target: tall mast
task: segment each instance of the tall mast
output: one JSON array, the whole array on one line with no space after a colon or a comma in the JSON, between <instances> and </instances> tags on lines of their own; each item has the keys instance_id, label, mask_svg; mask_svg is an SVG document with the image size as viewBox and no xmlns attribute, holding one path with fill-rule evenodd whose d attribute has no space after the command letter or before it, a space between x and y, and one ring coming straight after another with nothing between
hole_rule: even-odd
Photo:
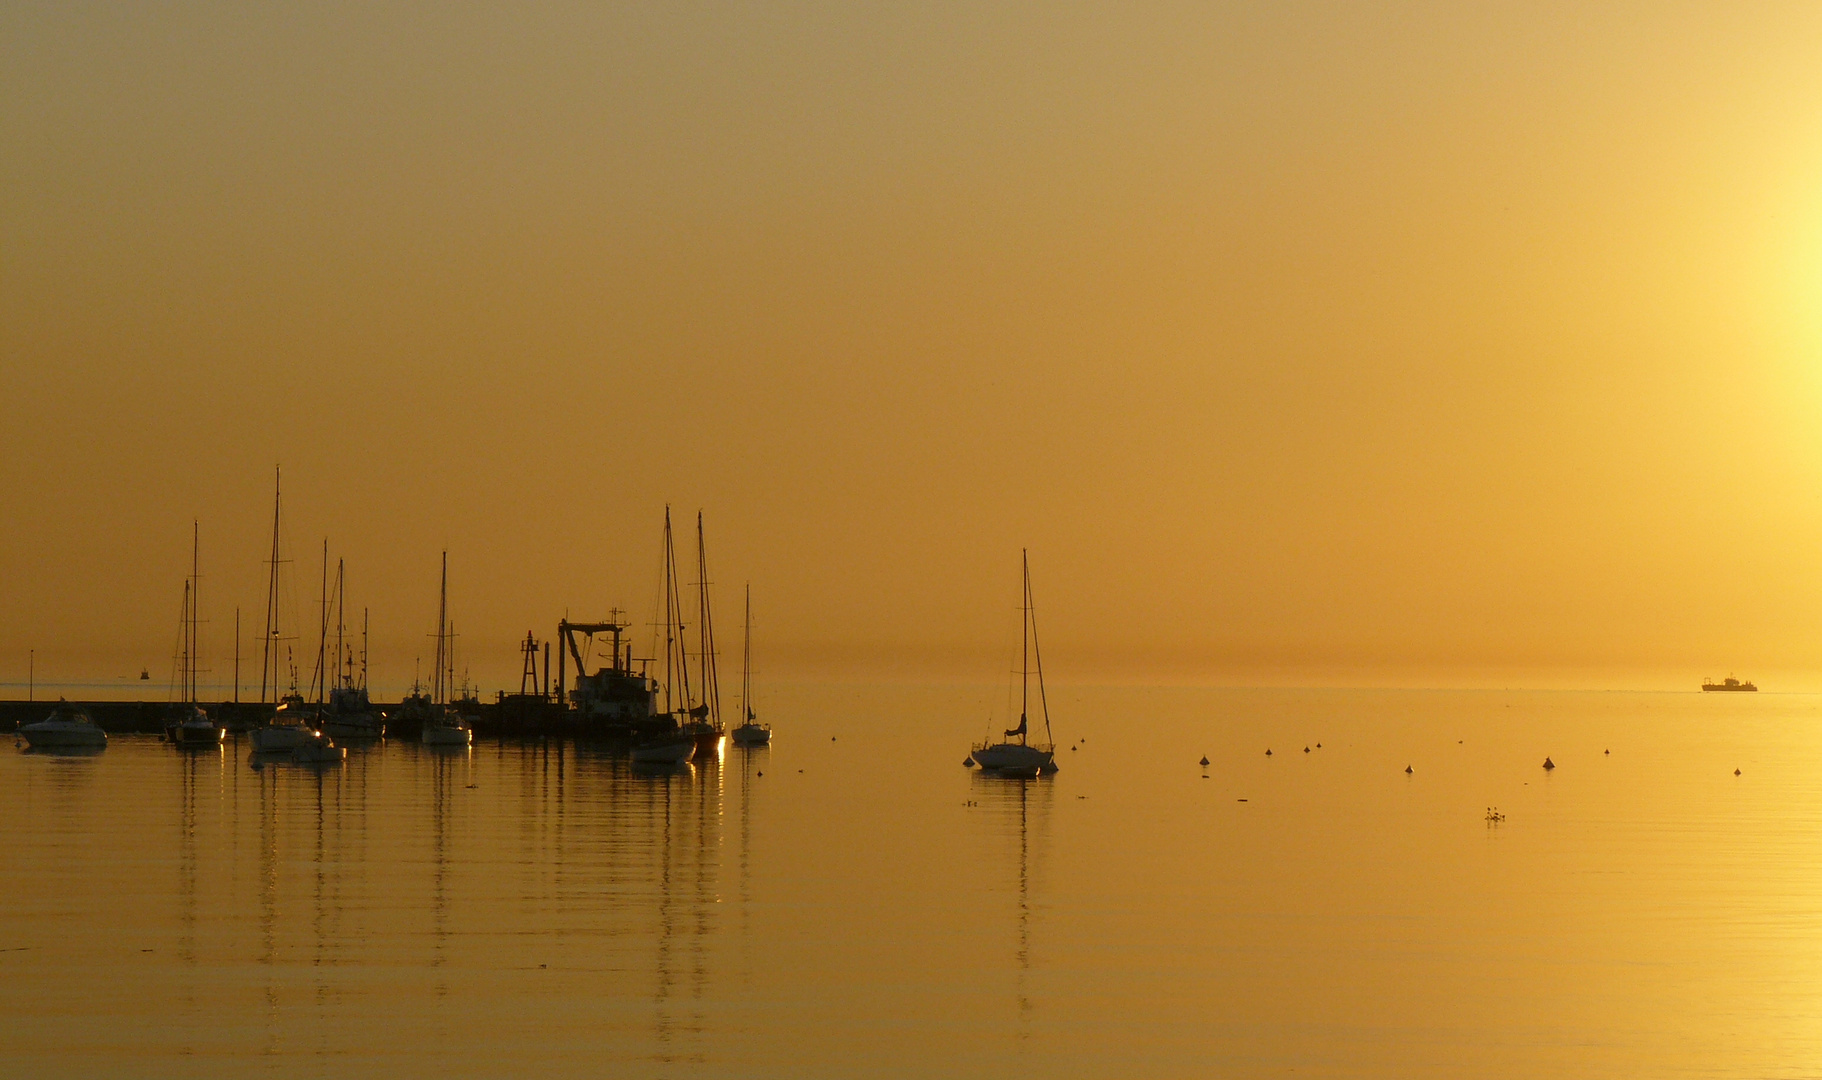
<instances>
[{"instance_id":1,"label":"tall mast","mask_svg":"<svg viewBox=\"0 0 1822 1080\"><path fill-rule=\"evenodd\" d=\"M1022 693L1019 732L1022 745L1027 741L1029 687L1030 629L1028 553L1021 549L1022 567L1021 622L1022 644L1021 663Z\"/></svg>"},{"instance_id":2,"label":"tall mast","mask_svg":"<svg viewBox=\"0 0 1822 1080\"><path fill-rule=\"evenodd\" d=\"M718 726L720 722L718 676L711 610L702 514L699 509L697 527L698 539L698 606L701 677L705 697L704 704L708 706L710 722Z\"/></svg>"},{"instance_id":3,"label":"tall mast","mask_svg":"<svg viewBox=\"0 0 1822 1080\"><path fill-rule=\"evenodd\" d=\"M438 704L446 703L446 686L444 680L444 668L447 657L447 550L442 553L442 571L440 591L437 643L436 666L433 676L433 703Z\"/></svg>"},{"instance_id":4,"label":"tall mast","mask_svg":"<svg viewBox=\"0 0 1822 1080\"><path fill-rule=\"evenodd\" d=\"M751 704L751 624L750 581L745 587L742 682L741 697L743 724L753 721L755 717Z\"/></svg>"},{"instance_id":5,"label":"tall mast","mask_svg":"<svg viewBox=\"0 0 1822 1080\"><path fill-rule=\"evenodd\" d=\"M665 549L666 639L666 713L679 711L672 690L673 681L681 683L681 711L689 711L693 706L693 697L688 677L687 646L684 634L686 627L682 618L682 605L674 546L674 537L668 505L665 511L664 543Z\"/></svg>"},{"instance_id":6,"label":"tall mast","mask_svg":"<svg viewBox=\"0 0 1822 1080\"><path fill-rule=\"evenodd\" d=\"M241 641L240 608L236 605L235 612L235 642L233 702L239 705L240 681L240 662L241 656L240 651Z\"/></svg>"},{"instance_id":7,"label":"tall mast","mask_svg":"<svg viewBox=\"0 0 1822 1080\"><path fill-rule=\"evenodd\" d=\"M345 632L345 559L339 557L336 584L337 597L336 602L337 641L336 664L336 686L338 690L351 681L351 673L347 670L351 663L351 658L346 657L344 640Z\"/></svg>"},{"instance_id":8,"label":"tall mast","mask_svg":"<svg viewBox=\"0 0 1822 1080\"><path fill-rule=\"evenodd\" d=\"M279 538L280 534L280 470L275 466L275 495L265 631L262 646L262 666L261 703L267 703L267 691L270 684L272 703L277 703L278 695L279 670L277 612L279 584L278 580L280 560Z\"/></svg>"},{"instance_id":9,"label":"tall mast","mask_svg":"<svg viewBox=\"0 0 1822 1080\"><path fill-rule=\"evenodd\" d=\"M198 687L196 666L196 655L198 651L198 615L200 584L199 563L199 523L193 518L193 550L191 583L189 591L189 623L186 650L187 683L186 690L188 703L194 705L198 698Z\"/></svg>"},{"instance_id":10,"label":"tall mast","mask_svg":"<svg viewBox=\"0 0 1822 1080\"><path fill-rule=\"evenodd\" d=\"M368 609L363 607L363 627L361 676L359 688L364 692L368 687Z\"/></svg>"},{"instance_id":11,"label":"tall mast","mask_svg":"<svg viewBox=\"0 0 1822 1080\"><path fill-rule=\"evenodd\" d=\"M325 537L323 544L321 568L321 580L319 596L319 650L312 682L316 695L316 702L321 705L327 695L328 669L326 662L326 635L329 618L329 609L327 567L328 541Z\"/></svg>"},{"instance_id":12,"label":"tall mast","mask_svg":"<svg viewBox=\"0 0 1822 1080\"><path fill-rule=\"evenodd\" d=\"M192 583L187 577L184 583L183 598L180 620L180 639L177 658L178 670L176 674L177 692L182 695L187 704L189 683Z\"/></svg>"}]
</instances>

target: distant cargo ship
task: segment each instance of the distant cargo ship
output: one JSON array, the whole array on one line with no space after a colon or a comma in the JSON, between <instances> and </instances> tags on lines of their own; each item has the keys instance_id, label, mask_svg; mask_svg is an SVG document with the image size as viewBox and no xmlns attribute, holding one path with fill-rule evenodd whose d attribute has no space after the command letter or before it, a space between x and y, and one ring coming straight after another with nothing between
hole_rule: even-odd
<instances>
[{"instance_id":1,"label":"distant cargo ship","mask_svg":"<svg viewBox=\"0 0 1822 1080\"><path fill-rule=\"evenodd\" d=\"M1758 688L1750 681L1742 682L1734 677L1728 677L1718 684L1706 681L1700 686L1703 692L1756 692Z\"/></svg>"}]
</instances>

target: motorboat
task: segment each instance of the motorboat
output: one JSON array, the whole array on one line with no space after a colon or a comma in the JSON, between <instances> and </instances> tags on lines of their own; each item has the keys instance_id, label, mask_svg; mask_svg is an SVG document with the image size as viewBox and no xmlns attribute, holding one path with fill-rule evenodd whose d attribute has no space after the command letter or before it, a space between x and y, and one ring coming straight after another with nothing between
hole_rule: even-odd
<instances>
[{"instance_id":1,"label":"motorboat","mask_svg":"<svg viewBox=\"0 0 1822 1080\"><path fill-rule=\"evenodd\" d=\"M1000 742L984 741L971 749L970 759L986 773L1010 777L1030 778L1058 770L1054 760L1054 742L1034 743L1029 738L1029 709L1032 678L1035 673L1046 737L1051 738L1040 653L1038 647L1028 561L1028 555L1022 552L1022 614L1021 703L1019 724L1014 729L1005 730Z\"/></svg>"},{"instance_id":2,"label":"motorboat","mask_svg":"<svg viewBox=\"0 0 1822 1080\"><path fill-rule=\"evenodd\" d=\"M45 720L20 726L19 732L31 749L64 748L97 748L107 746L107 734L94 723L88 715L62 699Z\"/></svg>"}]
</instances>

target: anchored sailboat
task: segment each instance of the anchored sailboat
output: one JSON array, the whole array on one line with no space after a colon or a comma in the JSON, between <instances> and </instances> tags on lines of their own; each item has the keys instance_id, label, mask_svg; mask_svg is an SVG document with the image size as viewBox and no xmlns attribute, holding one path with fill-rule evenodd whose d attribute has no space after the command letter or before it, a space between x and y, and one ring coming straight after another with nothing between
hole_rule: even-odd
<instances>
[{"instance_id":1,"label":"anchored sailboat","mask_svg":"<svg viewBox=\"0 0 1822 1080\"><path fill-rule=\"evenodd\" d=\"M730 733L735 744L745 746L757 746L769 744L772 732L769 724L758 722L752 702L751 623L750 583L745 589L745 612L743 642L743 658L741 700L743 722Z\"/></svg>"},{"instance_id":2,"label":"anchored sailboat","mask_svg":"<svg viewBox=\"0 0 1822 1080\"><path fill-rule=\"evenodd\" d=\"M179 677L181 684L182 701L164 728L167 740L180 747L188 749L214 749L220 747L226 730L213 722L198 702L198 645L199 567L199 525L193 520L192 570L185 584L181 634Z\"/></svg>"},{"instance_id":3,"label":"anchored sailboat","mask_svg":"<svg viewBox=\"0 0 1822 1080\"><path fill-rule=\"evenodd\" d=\"M291 752L312 743L322 737L312 724L304 698L296 692L295 671L292 680L292 690L281 698L279 691L280 660L279 601L281 498L278 473L275 468L274 520L270 554L266 622L262 654L261 704L272 704L274 712L250 733L255 752Z\"/></svg>"},{"instance_id":4,"label":"anchored sailboat","mask_svg":"<svg viewBox=\"0 0 1822 1080\"><path fill-rule=\"evenodd\" d=\"M1004 731L1002 741L995 743L985 742L972 748L971 759L985 771L1004 776L1034 777L1042 773L1056 772L1053 737L1051 733L1037 636L1027 553L1022 550L1022 636L1020 721L1016 728ZM1046 743L1031 743L1029 736L1029 705L1031 678L1036 673L1040 707L1043 715Z\"/></svg>"},{"instance_id":5,"label":"anchored sailboat","mask_svg":"<svg viewBox=\"0 0 1822 1080\"><path fill-rule=\"evenodd\" d=\"M433 675L432 708L425 718L421 738L424 745L467 748L472 743L472 730L452 703L454 674L452 633L447 611L447 551L443 552L437 639L436 665Z\"/></svg>"},{"instance_id":6,"label":"anchored sailboat","mask_svg":"<svg viewBox=\"0 0 1822 1080\"><path fill-rule=\"evenodd\" d=\"M665 511L664 538L664 673L663 686L665 722L668 728L637 743L630 752L633 762L643 764L681 765L689 762L698 752L697 734L690 727L710 714L708 703L698 706L693 702L688 673L688 658L683 635L686 628L682 621L682 601L678 585L671 518L668 506Z\"/></svg>"},{"instance_id":7,"label":"anchored sailboat","mask_svg":"<svg viewBox=\"0 0 1822 1080\"><path fill-rule=\"evenodd\" d=\"M353 652L346 639L345 594L345 562L339 559L335 582L336 670L328 696L327 705L320 717L323 732L335 738L343 740L376 740L383 737L386 729L382 718L372 707L367 687L367 616L363 610L361 663L358 681L355 675Z\"/></svg>"}]
</instances>

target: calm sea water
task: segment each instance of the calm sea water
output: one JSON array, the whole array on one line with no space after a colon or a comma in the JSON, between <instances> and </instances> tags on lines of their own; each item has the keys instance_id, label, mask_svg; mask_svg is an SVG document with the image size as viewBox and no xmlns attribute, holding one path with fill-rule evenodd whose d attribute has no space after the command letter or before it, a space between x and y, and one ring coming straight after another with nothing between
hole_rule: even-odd
<instances>
[{"instance_id":1,"label":"calm sea water","mask_svg":"<svg viewBox=\"0 0 1822 1080\"><path fill-rule=\"evenodd\" d=\"M826 686L779 687L768 702L777 745L672 776L635 774L622 759L575 744L487 743L455 756L397 742L353 752L342 769L250 768L244 748L188 755L151 738L119 737L98 757L0 753L0 1071L10 1076L1222 1076L1813 1076L1822 1074L1822 698L1782 695L1052 688L1062 771L1041 781L990 781L961 764L1002 695L982 687Z\"/></svg>"}]
</instances>

